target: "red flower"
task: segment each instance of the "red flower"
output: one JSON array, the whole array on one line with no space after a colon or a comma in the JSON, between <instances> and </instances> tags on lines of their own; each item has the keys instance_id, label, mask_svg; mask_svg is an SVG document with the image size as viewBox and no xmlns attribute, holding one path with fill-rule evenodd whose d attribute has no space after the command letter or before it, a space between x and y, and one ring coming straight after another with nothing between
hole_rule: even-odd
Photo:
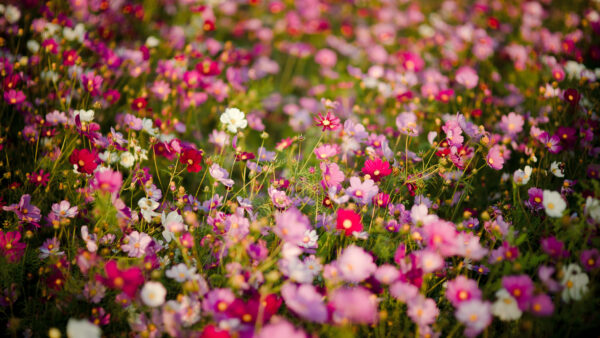
<instances>
[{"instance_id":1,"label":"red flower","mask_svg":"<svg viewBox=\"0 0 600 338\"><path fill-rule=\"evenodd\" d=\"M247 152L243 152L241 153L236 155L236 160L239 161L244 161L251 160L255 158L255 156L253 153Z\"/></svg>"},{"instance_id":2,"label":"red flower","mask_svg":"<svg viewBox=\"0 0 600 338\"><path fill-rule=\"evenodd\" d=\"M203 157L202 152L191 148L185 150L182 154L179 160L181 164L187 165L187 171L190 172L194 172L194 173L198 172L202 169L201 162Z\"/></svg>"},{"instance_id":3,"label":"red flower","mask_svg":"<svg viewBox=\"0 0 600 338\"><path fill-rule=\"evenodd\" d=\"M229 332L226 330L222 330L214 326L209 324L210 325L205 326L200 336L200 338L229 338L230 336Z\"/></svg>"},{"instance_id":4,"label":"red flower","mask_svg":"<svg viewBox=\"0 0 600 338\"><path fill-rule=\"evenodd\" d=\"M138 111L144 109L147 105L147 101L145 98L142 97L134 99L131 105L132 109L136 111Z\"/></svg>"},{"instance_id":5,"label":"red flower","mask_svg":"<svg viewBox=\"0 0 600 338\"><path fill-rule=\"evenodd\" d=\"M350 236L354 232L358 232L362 231L363 227L360 215L351 210L338 209L337 214L337 222L336 229L344 231L346 236Z\"/></svg>"},{"instance_id":6,"label":"red flower","mask_svg":"<svg viewBox=\"0 0 600 338\"><path fill-rule=\"evenodd\" d=\"M77 171L88 174L92 174L94 170L95 170L97 166L96 159L96 155L90 151L86 149L80 149L82 150L75 149L71 155L69 159L70 163L77 166Z\"/></svg>"},{"instance_id":7,"label":"red flower","mask_svg":"<svg viewBox=\"0 0 600 338\"><path fill-rule=\"evenodd\" d=\"M75 50L64 50L62 54L63 61L63 65L68 66L76 65L75 64L78 58L77 51Z\"/></svg>"},{"instance_id":8,"label":"red flower","mask_svg":"<svg viewBox=\"0 0 600 338\"><path fill-rule=\"evenodd\" d=\"M48 173L44 173L43 169L42 169L37 173L33 172L35 173L30 174L29 179L31 183L38 185L46 186L49 179L50 174Z\"/></svg>"},{"instance_id":9,"label":"red flower","mask_svg":"<svg viewBox=\"0 0 600 338\"><path fill-rule=\"evenodd\" d=\"M570 105L575 106L577 105L581 97L579 93L576 89L570 88L564 91L564 98Z\"/></svg>"},{"instance_id":10,"label":"red flower","mask_svg":"<svg viewBox=\"0 0 600 338\"><path fill-rule=\"evenodd\" d=\"M329 130L333 130L331 131L338 129L340 125L340 119L334 115L329 111L328 111L325 117L320 112L317 117L314 118L315 121L317 126L319 126L323 127L322 131Z\"/></svg>"},{"instance_id":11,"label":"red flower","mask_svg":"<svg viewBox=\"0 0 600 338\"><path fill-rule=\"evenodd\" d=\"M389 162L377 158L373 160L369 160L365 161L365 164L361 171L366 175L368 175L376 182L380 181L384 177L390 175L392 171L390 167Z\"/></svg>"},{"instance_id":12,"label":"red flower","mask_svg":"<svg viewBox=\"0 0 600 338\"><path fill-rule=\"evenodd\" d=\"M98 275L97 279L107 286L114 289L122 290L125 294L131 298L135 296L136 292L140 285L144 283L144 278L140 269L135 266L125 270L120 270L117 266L117 261L112 260L105 264L106 279Z\"/></svg>"}]
</instances>

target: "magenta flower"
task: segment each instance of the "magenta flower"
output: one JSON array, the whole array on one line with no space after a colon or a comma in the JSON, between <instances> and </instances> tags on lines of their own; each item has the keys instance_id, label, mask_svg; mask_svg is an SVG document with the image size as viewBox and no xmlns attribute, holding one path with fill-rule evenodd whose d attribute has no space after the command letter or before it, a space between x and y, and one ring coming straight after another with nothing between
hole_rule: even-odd
<instances>
[{"instance_id":1,"label":"magenta flower","mask_svg":"<svg viewBox=\"0 0 600 338\"><path fill-rule=\"evenodd\" d=\"M503 166L504 162L504 159L502 155L500 146L498 145L494 145L489 151L487 157L486 156L486 161L490 167L496 170L501 170Z\"/></svg>"},{"instance_id":2,"label":"magenta flower","mask_svg":"<svg viewBox=\"0 0 600 338\"><path fill-rule=\"evenodd\" d=\"M543 144L550 153L555 154L559 153L562 149L562 147L560 144L560 138L556 135L550 136L547 132L543 132L538 137L539 141Z\"/></svg>"},{"instance_id":3,"label":"magenta flower","mask_svg":"<svg viewBox=\"0 0 600 338\"><path fill-rule=\"evenodd\" d=\"M564 249L564 243L559 240L554 236L550 236L541 240L541 247L543 251L551 257L555 259L565 258L569 256L569 252Z\"/></svg>"},{"instance_id":4,"label":"magenta flower","mask_svg":"<svg viewBox=\"0 0 600 338\"><path fill-rule=\"evenodd\" d=\"M446 293L446 296L451 303L457 308L461 303L469 301L473 299L481 299L482 292L479 289L476 281L472 280L460 275L455 279L448 282Z\"/></svg>"},{"instance_id":5,"label":"magenta flower","mask_svg":"<svg viewBox=\"0 0 600 338\"><path fill-rule=\"evenodd\" d=\"M339 168L338 164L334 163L327 164L323 162L320 163L320 168L322 172L322 178L321 184L325 190L330 187L340 187L345 178L344 174Z\"/></svg>"},{"instance_id":6,"label":"magenta flower","mask_svg":"<svg viewBox=\"0 0 600 338\"><path fill-rule=\"evenodd\" d=\"M551 297L546 294L542 293L534 297L531 301L531 310L534 315L539 316L551 316L554 311L554 305Z\"/></svg>"},{"instance_id":7,"label":"magenta flower","mask_svg":"<svg viewBox=\"0 0 600 338\"><path fill-rule=\"evenodd\" d=\"M323 302L323 296L319 293L313 285L307 284L296 285L290 282L286 282L281 289L281 295L285 302L286 306L299 316L305 319L313 322L324 323L327 319L328 315L326 306Z\"/></svg>"},{"instance_id":8,"label":"magenta flower","mask_svg":"<svg viewBox=\"0 0 600 338\"><path fill-rule=\"evenodd\" d=\"M8 104L13 105L19 104L25 101L26 97L24 93L21 90L17 91L13 89L4 92L4 99Z\"/></svg>"},{"instance_id":9,"label":"magenta flower","mask_svg":"<svg viewBox=\"0 0 600 338\"><path fill-rule=\"evenodd\" d=\"M516 275L512 276L506 276L502 278L502 285L515 299L520 309L523 311L527 310L530 304L533 294L534 289L534 285L529 276L525 275Z\"/></svg>"},{"instance_id":10,"label":"magenta flower","mask_svg":"<svg viewBox=\"0 0 600 338\"><path fill-rule=\"evenodd\" d=\"M457 246L456 240L458 234L453 224L442 220L426 223L423 228L423 237L428 246L429 249L438 251L443 255L447 257L455 254Z\"/></svg>"},{"instance_id":11,"label":"magenta flower","mask_svg":"<svg viewBox=\"0 0 600 338\"><path fill-rule=\"evenodd\" d=\"M472 89L477 86L479 78L475 70L468 66L463 66L457 70L455 77L457 83L464 85L468 89Z\"/></svg>"},{"instance_id":12,"label":"magenta flower","mask_svg":"<svg viewBox=\"0 0 600 338\"><path fill-rule=\"evenodd\" d=\"M115 260L110 260L105 266L106 278L97 275L97 280L101 281L107 286L111 288L121 290L130 298L135 297L136 291L144 282L144 278L140 269L136 267L132 267L125 270L119 269Z\"/></svg>"},{"instance_id":13,"label":"magenta flower","mask_svg":"<svg viewBox=\"0 0 600 338\"><path fill-rule=\"evenodd\" d=\"M580 257L580 260L584 268L588 271L596 269L600 267L600 253L598 249L593 248L588 250L583 250Z\"/></svg>"},{"instance_id":14,"label":"magenta flower","mask_svg":"<svg viewBox=\"0 0 600 338\"><path fill-rule=\"evenodd\" d=\"M23 255L27 245L18 241L21 239L21 233L17 231L5 232L0 229L0 255L4 256L10 262L15 262L19 260Z\"/></svg>"},{"instance_id":15,"label":"magenta flower","mask_svg":"<svg viewBox=\"0 0 600 338\"><path fill-rule=\"evenodd\" d=\"M171 89L168 83L162 80L159 80L154 82L152 87L151 90L152 92L159 100L164 101L169 95L171 91Z\"/></svg>"},{"instance_id":16,"label":"magenta flower","mask_svg":"<svg viewBox=\"0 0 600 338\"><path fill-rule=\"evenodd\" d=\"M375 323L377 320L377 302L370 292L361 287L357 287L353 288L341 288L334 291L329 298L330 300L329 307L333 308L332 319L335 323L355 323L362 324Z\"/></svg>"}]
</instances>

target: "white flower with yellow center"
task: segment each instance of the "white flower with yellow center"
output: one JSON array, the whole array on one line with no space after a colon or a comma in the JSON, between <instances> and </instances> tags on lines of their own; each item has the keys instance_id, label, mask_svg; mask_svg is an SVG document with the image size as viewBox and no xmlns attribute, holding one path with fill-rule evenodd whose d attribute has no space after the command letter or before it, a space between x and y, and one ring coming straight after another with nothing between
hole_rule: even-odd
<instances>
[{"instance_id":1,"label":"white flower with yellow center","mask_svg":"<svg viewBox=\"0 0 600 338\"><path fill-rule=\"evenodd\" d=\"M236 133L238 129L245 129L248 123L245 117L245 113L236 108L227 108L220 118L221 123L223 123L228 131L232 133Z\"/></svg>"},{"instance_id":2,"label":"white flower with yellow center","mask_svg":"<svg viewBox=\"0 0 600 338\"><path fill-rule=\"evenodd\" d=\"M563 267L561 283L563 287L562 296L563 301L568 302L571 300L580 300L583 296L588 290L589 277L582 271L581 267L576 264L570 264L565 268Z\"/></svg>"},{"instance_id":3,"label":"white flower with yellow center","mask_svg":"<svg viewBox=\"0 0 600 338\"><path fill-rule=\"evenodd\" d=\"M562 216L562 214L566 207L566 203L562 197L560 193L554 191L544 190L543 193L543 205L548 216L557 218Z\"/></svg>"},{"instance_id":4,"label":"white flower with yellow center","mask_svg":"<svg viewBox=\"0 0 600 338\"><path fill-rule=\"evenodd\" d=\"M501 289L496 292L496 296L497 300L492 306L492 313L497 317L504 321L516 320L520 318L523 312L520 310L516 301L506 289Z\"/></svg>"},{"instance_id":5,"label":"white flower with yellow center","mask_svg":"<svg viewBox=\"0 0 600 338\"><path fill-rule=\"evenodd\" d=\"M150 281L145 283L141 291L141 298L144 304L151 307L157 307L164 304L167 292L164 286L159 282Z\"/></svg>"}]
</instances>

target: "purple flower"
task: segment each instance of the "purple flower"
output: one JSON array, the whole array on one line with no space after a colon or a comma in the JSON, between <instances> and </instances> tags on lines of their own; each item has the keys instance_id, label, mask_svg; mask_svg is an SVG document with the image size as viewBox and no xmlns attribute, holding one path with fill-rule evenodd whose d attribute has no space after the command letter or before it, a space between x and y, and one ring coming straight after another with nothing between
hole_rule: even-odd
<instances>
[{"instance_id":1,"label":"purple flower","mask_svg":"<svg viewBox=\"0 0 600 338\"><path fill-rule=\"evenodd\" d=\"M21 221L29 223L35 223L39 221L41 217L40 209L30 203L31 197L29 194L26 194L21 196L20 202L17 204L13 204L9 206L4 206L2 210L9 211L13 211Z\"/></svg>"},{"instance_id":2,"label":"purple flower","mask_svg":"<svg viewBox=\"0 0 600 338\"><path fill-rule=\"evenodd\" d=\"M290 282L286 282L281 289L281 294L285 302L286 306L299 316L307 320L320 323L324 323L327 319L328 315L326 307L322 300L323 296L319 293L313 285L307 284L296 285Z\"/></svg>"},{"instance_id":3,"label":"purple flower","mask_svg":"<svg viewBox=\"0 0 600 338\"><path fill-rule=\"evenodd\" d=\"M357 202L363 204L369 204L372 202L372 198L378 193L378 188L374 181L370 179L367 179L363 182L361 182L360 178L356 176L349 178L350 183L350 187L345 191Z\"/></svg>"},{"instance_id":4,"label":"purple flower","mask_svg":"<svg viewBox=\"0 0 600 338\"><path fill-rule=\"evenodd\" d=\"M213 178L227 187L232 187L234 183L234 181L233 180L228 178L229 177L229 173L224 168L220 167L218 163L213 163L209 169L209 173Z\"/></svg>"},{"instance_id":5,"label":"purple flower","mask_svg":"<svg viewBox=\"0 0 600 338\"><path fill-rule=\"evenodd\" d=\"M569 252L564 249L564 243L558 240L555 236L552 236L547 238L543 238L541 241L541 246L544 252L551 256L552 258L557 259L567 257L569 256Z\"/></svg>"},{"instance_id":6,"label":"purple flower","mask_svg":"<svg viewBox=\"0 0 600 338\"><path fill-rule=\"evenodd\" d=\"M320 166L322 173L323 181L322 179L321 183L324 189L331 187L340 187L341 182L343 182L345 178L344 174L339 168L338 164L334 163L326 164L321 161Z\"/></svg>"},{"instance_id":7,"label":"purple flower","mask_svg":"<svg viewBox=\"0 0 600 338\"><path fill-rule=\"evenodd\" d=\"M295 244L302 241L304 237L305 231L309 229L310 222L307 216L294 207L293 207L283 212L276 212L275 219L276 226L273 228L273 232L279 236L283 241Z\"/></svg>"},{"instance_id":8,"label":"purple flower","mask_svg":"<svg viewBox=\"0 0 600 338\"><path fill-rule=\"evenodd\" d=\"M527 310L529 306L533 293L534 289L534 285L529 276L525 275L516 275L512 276L507 276L503 277L502 282L502 286L514 297L518 304L519 308L523 311Z\"/></svg>"},{"instance_id":9,"label":"purple flower","mask_svg":"<svg viewBox=\"0 0 600 338\"><path fill-rule=\"evenodd\" d=\"M588 250L583 250L580 257L580 260L585 269L588 271L596 269L600 267L600 253L598 249L593 248Z\"/></svg>"},{"instance_id":10,"label":"purple flower","mask_svg":"<svg viewBox=\"0 0 600 338\"><path fill-rule=\"evenodd\" d=\"M562 149L562 147L560 144L560 138L556 135L550 136L547 132L543 132L543 133L539 135L538 139L546 148L550 153L555 154L559 153Z\"/></svg>"}]
</instances>

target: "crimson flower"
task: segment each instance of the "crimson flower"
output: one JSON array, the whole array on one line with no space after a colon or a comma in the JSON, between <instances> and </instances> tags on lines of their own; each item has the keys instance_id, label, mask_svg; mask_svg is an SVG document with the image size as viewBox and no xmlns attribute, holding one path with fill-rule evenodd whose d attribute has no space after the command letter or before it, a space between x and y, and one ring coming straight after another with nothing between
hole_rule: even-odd
<instances>
[{"instance_id":1,"label":"crimson flower","mask_svg":"<svg viewBox=\"0 0 600 338\"><path fill-rule=\"evenodd\" d=\"M31 183L38 185L46 186L49 180L50 173L44 173L43 169L42 169L37 173L33 172L35 173L30 174L29 179Z\"/></svg>"},{"instance_id":2,"label":"crimson flower","mask_svg":"<svg viewBox=\"0 0 600 338\"><path fill-rule=\"evenodd\" d=\"M125 270L121 270L117 267L117 263L114 259L105 264L106 279L100 276L97 276L97 280L101 281L105 285L111 288L121 290L132 299L135 295L137 290L145 281L140 268L134 267Z\"/></svg>"},{"instance_id":3,"label":"crimson flower","mask_svg":"<svg viewBox=\"0 0 600 338\"><path fill-rule=\"evenodd\" d=\"M361 220L360 214L355 213L353 210L338 209L337 214L337 222L336 229L344 231L346 236L351 236L353 232L358 232L362 231L363 227Z\"/></svg>"},{"instance_id":4,"label":"crimson flower","mask_svg":"<svg viewBox=\"0 0 600 338\"><path fill-rule=\"evenodd\" d=\"M391 174L392 170L388 161L384 161L378 158L372 160L366 160L362 171L365 175L369 175L371 179L372 179L376 182L380 181L382 178Z\"/></svg>"},{"instance_id":5,"label":"crimson flower","mask_svg":"<svg viewBox=\"0 0 600 338\"><path fill-rule=\"evenodd\" d=\"M179 160L181 164L187 165L187 171L190 172L194 172L194 173L198 172L202 169L201 162L203 157L202 152L195 149L189 148L184 151L181 156Z\"/></svg>"},{"instance_id":6,"label":"crimson flower","mask_svg":"<svg viewBox=\"0 0 600 338\"><path fill-rule=\"evenodd\" d=\"M92 152L87 149L75 149L69 158L70 163L77 166L77 170L82 173L91 174L93 173L97 166L96 159L96 155Z\"/></svg>"},{"instance_id":7,"label":"crimson flower","mask_svg":"<svg viewBox=\"0 0 600 338\"><path fill-rule=\"evenodd\" d=\"M136 111L138 111L144 109L147 105L147 101L145 98L142 97L134 99L131 105L131 108Z\"/></svg>"}]
</instances>

